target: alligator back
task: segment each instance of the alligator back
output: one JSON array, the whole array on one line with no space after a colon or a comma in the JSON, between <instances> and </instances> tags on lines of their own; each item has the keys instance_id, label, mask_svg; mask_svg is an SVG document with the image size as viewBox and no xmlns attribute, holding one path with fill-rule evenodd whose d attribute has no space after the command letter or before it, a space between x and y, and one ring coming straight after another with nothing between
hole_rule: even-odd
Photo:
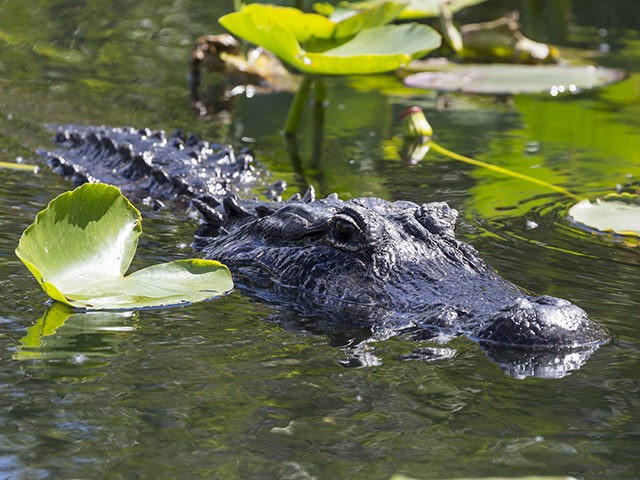
<instances>
[{"instance_id":1,"label":"alligator back","mask_svg":"<svg viewBox=\"0 0 640 480\"><path fill-rule=\"evenodd\" d=\"M178 197L197 198L201 199L220 198L232 193L246 193L265 176L264 172L255 166L252 153L246 149L236 153L229 145L220 145L202 141L193 134L186 137L178 130L168 136L161 130L77 126L57 126L54 140L61 148L51 152L41 152L55 172L72 179L77 185L90 181L97 181L118 186L128 195L140 199L144 199L155 207L161 206L164 201Z\"/></svg>"}]
</instances>

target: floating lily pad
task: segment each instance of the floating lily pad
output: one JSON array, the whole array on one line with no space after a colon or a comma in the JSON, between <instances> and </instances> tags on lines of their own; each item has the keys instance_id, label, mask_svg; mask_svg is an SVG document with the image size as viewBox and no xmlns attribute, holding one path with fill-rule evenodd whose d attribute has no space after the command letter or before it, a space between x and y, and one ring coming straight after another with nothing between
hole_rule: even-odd
<instances>
[{"instance_id":1,"label":"floating lily pad","mask_svg":"<svg viewBox=\"0 0 640 480\"><path fill-rule=\"evenodd\" d=\"M116 187L104 184L86 184L71 192L67 192L52 200L48 207L37 215L35 222L24 231L15 253L32 273L49 296L56 300L77 308L92 309L126 309L196 302L222 294L233 287L228 269L217 261L196 259L181 260L152 266L125 276L133 258L141 231L141 215Z\"/></svg>"},{"instance_id":2,"label":"floating lily pad","mask_svg":"<svg viewBox=\"0 0 640 480\"><path fill-rule=\"evenodd\" d=\"M490 65L480 64L471 64L459 65L448 63L436 67L430 63L427 68L438 68L438 71L425 71L408 76L404 80L405 84L410 87L477 94L491 94L495 95L506 94L547 93L553 95L577 93L581 91L599 87L622 80L625 75L622 70L603 67L589 66L529 65L494 64Z\"/></svg>"},{"instance_id":3,"label":"floating lily pad","mask_svg":"<svg viewBox=\"0 0 640 480\"><path fill-rule=\"evenodd\" d=\"M640 236L640 196L628 194L611 194L601 199L597 199L593 202L586 199L579 202L571 207L568 213L570 220L579 226L590 230L627 236Z\"/></svg>"},{"instance_id":4,"label":"floating lily pad","mask_svg":"<svg viewBox=\"0 0 640 480\"><path fill-rule=\"evenodd\" d=\"M255 4L250 4L240 11L223 16L218 21L230 32L270 51L294 68L304 73L340 75L378 73L393 70L409 63L412 59L426 54L440 45L441 37L436 31L427 26L415 24L385 25L368 28L377 23L387 21L389 14L382 11L377 19L361 19L357 22L351 19L336 23L320 15L303 13L295 9ZM323 47L332 47L321 51L307 51L301 43L320 39L331 40L336 35L351 37L348 41L341 40L334 44L323 42ZM356 33L358 27L364 29Z\"/></svg>"},{"instance_id":5,"label":"floating lily pad","mask_svg":"<svg viewBox=\"0 0 640 480\"><path fill-rule=\"evenodd\" d=\"M409 0L404 2L406 6L398 15L398 19L403 20L436 17L440 15L442 0ZM366 8L371 8L388 2L384 0L366 0L355 2L342 2L336 6L329 3L317 3L313 5L315 10L325 15L335 15L346 10L358 10ZM453 13L470 6L482 3L487 0L450 0L447 4L448 9Z\"/></svg>"}]
</instances>

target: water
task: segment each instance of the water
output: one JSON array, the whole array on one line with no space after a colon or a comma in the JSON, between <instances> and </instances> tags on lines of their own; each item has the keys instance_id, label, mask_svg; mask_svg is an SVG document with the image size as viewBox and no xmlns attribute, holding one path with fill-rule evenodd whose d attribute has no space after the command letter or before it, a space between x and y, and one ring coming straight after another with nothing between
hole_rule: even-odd
<instances>
[{"instance_id":1,"label":"water","mask_svg":"<svg viewBox=\"0 0 640 480\"><path fill-rule=\"evenodd\" d=\"M312 114L306 111L298 144L298 163L292 163L280 133L291 96L287 93L239 99L229 115L200 119L189 109L187 81L189 47L194 37L217 30L216 18L231 8L229 1L206 6L198 2L27 2L0 0L0 161L40 161L33 151L50 145L46 124L65 123L127 125L194 131L210 139L241 145L247 140L274 179L287 179L290 193L311 182L322 195L336 191L345 197L368 195L417 201L444 200L461 211L460 235L472 243L505 277L534 292L566 297L583 307L615 336L578 370L560 379L510 378L473 343L459 338L446 345L450 357L432 362L398 360L422 345L398 337L372 345L382 366L350 370L339 365L345 354L325 336L286 327L282 312L236 293L219 301L181 308L121 314L74 314L53 311L34 280L12 253L22 232L49 200L71 186L44 168L37 175L3 170L0 198L0 478L388 478L397 473L422 478L540 475L573 475L580 478L635 478L640 476L640 397L638 311L640 300L637 246L573 229L563 216L570 203L543 189L432 155L415 166L398 161L398 112L414 103L423 106L441 144L463 153L560 184L582 195L597 195L637 181L640 171L640 43L634 2L617 2L615 8L598 2L563 3L573 14L569 30L563 29L547 6L545 22L531 22L534 13L524 8L524 23L541 38L607 53L596 58L600 64L625 68L629 77L618 85L572 97L524 96L509 101L405 90L390 76L329 80L321 154L313 146ZM195 222L169 210L154 212L141 206L145 221L137 265L187 257ZM491 18L512 7L512 2L490 2L460 18Z\"/></svg>"}]
</instances>

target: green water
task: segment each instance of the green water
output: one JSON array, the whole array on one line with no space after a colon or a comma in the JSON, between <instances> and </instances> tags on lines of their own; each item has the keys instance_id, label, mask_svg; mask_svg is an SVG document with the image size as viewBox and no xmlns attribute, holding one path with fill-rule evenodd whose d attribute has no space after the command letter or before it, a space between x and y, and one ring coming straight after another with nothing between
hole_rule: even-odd
<instances>
[{"instance_id":1,"label":"green water","mask_svg":"<svg viewBox=\"0 0 640 480\"><path fill-rule=\"evenodd\" d=\"M179 308L120 314L75 314L56 331L43 329L53 317L45 295L12 253L22 231L51 198L72 186L43 166L38 174L1 170L0 195L0 478L179 478L388 479L395 473L421 478L545 475L571 475L581 478L640 478L639 263L638 247L573 229L563 215L571 203L541 188L431 154L422 162L411 166L398 159L398 112L415 103L425 108L440 143L459 152L550 181L587 197L614 191L618 185L636 188L640 170L640 17L635 2L493 2L464 14L461 19L489 18L520 5L526 27L540 38L597 52L596 62L628 70L626 81L572 97L524 96L508 100L405 90L393 76L329 79L323 141L314 148L311 112L306 112L298 141L299 161L292 162L280 133L291 96L286 93L239 98L230 114L199 119L189 107L187 77L190 46L196 36L217 31L216 18L231 9L231 2L162 1L38 1L0 0L0 161L41 162L34 151L50 146L46 125L64 123L143 126L194 131L210 140L250 146L275 179L287 179L290 193L311 182L322 195L335 191L345 197L368 195L416 201L445 200L461 212L460 236L472 243L503 276L532 291L571 299L611 332L615 341L597 351L581 368L560 379L510 378L472 342L459 338L447 345L456 355L436 362L398 360L421 345L398 337L371 345L381 366L349 370L338 363L346 354L326 337L296 328L294 315L235 293L219 301ZM140 205L145 220L140 265L191 256L189 242L197 222L169 209L155 212ZM556 21L561 10L570 13L568 24Z\"/></svg>"}]
</instances>

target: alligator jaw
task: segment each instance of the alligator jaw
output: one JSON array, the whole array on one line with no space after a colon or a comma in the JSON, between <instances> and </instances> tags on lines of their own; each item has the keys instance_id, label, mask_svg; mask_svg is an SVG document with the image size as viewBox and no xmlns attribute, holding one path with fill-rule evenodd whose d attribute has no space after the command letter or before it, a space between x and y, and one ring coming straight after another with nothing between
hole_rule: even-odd
<instances>
[{"instance_id":1,"label":"alligator jaw","mask_svg":"<svg viewBox=\"0 0 640 480\"><path fill-rule=\"evenodd\" d=\"M602 345L610 340L609 334L591 320L585 311L568 301L547 295L538 297L521 297L512 304L503 308L480 329L472 336L482 343L532 350L565 350Z\"/></svg>"}]
</instances>

